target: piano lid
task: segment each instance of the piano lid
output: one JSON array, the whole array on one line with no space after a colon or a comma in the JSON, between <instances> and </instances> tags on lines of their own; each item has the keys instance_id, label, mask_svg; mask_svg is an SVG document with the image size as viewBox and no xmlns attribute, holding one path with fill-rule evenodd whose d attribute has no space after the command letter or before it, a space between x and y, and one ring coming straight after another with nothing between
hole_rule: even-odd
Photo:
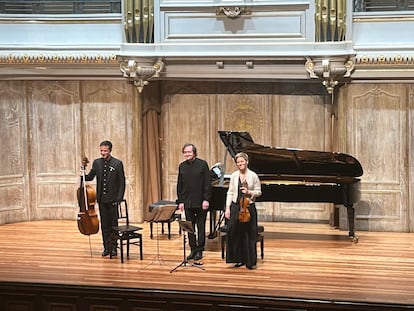
<instances>
[{"instance_id":1,"label":"piano lid","mask_svg":"<svg viewBox=\"0 0 414 311\"><path fill-rule=\"evenodd\" d=\"M362 176L363 172L362 166L357 159L350 155L336 152L312 151L297 149L282 148L265 146L254 143L253 139L248 132L218 131L220 137L233 159L238 152L246 152L249 156L249 167L259 175L308 175L333 176L340 177L344 176L351 177L357 177Z\"/></svg>"}]
</instances>

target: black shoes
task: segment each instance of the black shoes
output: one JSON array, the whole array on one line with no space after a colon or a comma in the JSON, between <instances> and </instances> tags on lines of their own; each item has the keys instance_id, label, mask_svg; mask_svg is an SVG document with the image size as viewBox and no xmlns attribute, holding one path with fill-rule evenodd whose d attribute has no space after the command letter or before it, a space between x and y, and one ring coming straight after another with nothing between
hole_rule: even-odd
<instances>
[{"instance_id":1,"label":"black shoes","mask_svg":"<svg viewBox=\"0 0 414 311\"><path fill-rule=\"evenodd\" d=\"M203 258L202 251L196 251L192 250L190 254L190 255L187 256L187 260L199 260Z\"/></svg>"},{"instance_id":2,"label":"black shoes","mask_svg":"<svg viewBox=\"0 0 414 311\"><path fill-rule=\"evenodd\" d=\"M188 255L186 259L189 260L193 260L195 256L195 252L196 253L193 249L190 254L191 255Z\"/></svg>"},{"instance_id":3,"label":"black shoes","mask_svg":"<svg viewBox=\"0 0 414 311\"><path fill-rule=\"evenodd\" d=\"M199 252L196 252L194 256L194 260L201 260L203 258L202 253L202 251L197 251Z\"/></svg>"},{"instance_id":4,"label":"black shoes","mask_svg":"<svg viewBox=\"0 0 414 311\"><path fill-rule=\"evenodd\" d=\"M102 251L102 256L104 257L110 255L111 253L111 257L113 256L117 256L117 251L118 250L114 249L111 251L110 251L106 249L104 249L103 253Z\"/></svg>"},{"instance_id":5,"label":"black shoes","mask_svg":"<svg viewBox=\"0 0 414 311\"><path fill-rule=\"evenodd\" d=\"M234 267L237 268L244 266L245 264L241 262L234 264ZM252 270L257 268L256 265L252 265L254 266L246 266L247 269Z\"/></svg>"}]
</instances>

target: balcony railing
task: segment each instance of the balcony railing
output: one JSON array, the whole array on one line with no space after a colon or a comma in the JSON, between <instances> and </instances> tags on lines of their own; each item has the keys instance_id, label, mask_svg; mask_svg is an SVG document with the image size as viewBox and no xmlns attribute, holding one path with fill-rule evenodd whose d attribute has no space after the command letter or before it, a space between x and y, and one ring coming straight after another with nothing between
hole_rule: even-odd
<instances>
[{"instance_id":1,"label":"balcony railing","mask_svg":"<svg viewBox=\"0 0 414 311\"><path fill-rule=\"evenodd\" d=\"M0 0L0 14L98 14L121 13L121 0L65 0L61 1L51 0Z\"/></svg>"},{"instance_id":2,"label":"balcony railing","mask_svg":"<svg viewBox=\"0 0 414 311\"><path fill-rule=\"evenodd\" d=\"M380 12L401 11L410 11L414 10L414 0L354 0L354 12Z\"/></svg>"},{"instance_id":3,"label":"balcony railing","mask_svg":"<svg viewBox=\"0 0 414 311\"><path fill-rule=\"evenodd\" d=\"M121 12L121 0L62 0L58 1L54 0L0 0L0 14L96 14L119 13ZM414 11L414 0L353 0L354 12L378 12L401 11Z\"/></svg>"}]
</instances>

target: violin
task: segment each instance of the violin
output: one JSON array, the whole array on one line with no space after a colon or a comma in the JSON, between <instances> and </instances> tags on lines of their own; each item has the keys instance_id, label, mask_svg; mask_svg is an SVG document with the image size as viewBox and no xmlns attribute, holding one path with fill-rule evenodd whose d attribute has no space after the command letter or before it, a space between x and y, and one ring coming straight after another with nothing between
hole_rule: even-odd
<instances>
[{"instance_id":1,"label":"violin","mask_svg":"<svg viewBox=\"0 0 414 311\"><path fill-rule=\"evenodd\" d=\"M80 182L80 186L77 191L77 195L79 207L79 211L77 219L78 226L79 230L82 234L87 235L96 234L99 230L99 221L98 217L94 208L96 201L96 192L94 188L89 185L85 185L85 173L86 167L89 161L85 156L82 161L82 167L81 165L82 174Z\"/></svg>"},{"instance_id":2,"label":"violin","mask_svg":"<svg viewBox=\"0 0 414 311\"><path fill-rule=\"evenodd\" d=\"M245 193L243 193L239 203L240 203L239 216L238 214L239 220L240 222L245 223L249 222L250 218L250 212L248 207L250 202ZM242 184L243 187L247 188L248 186L246 181L245 180Z\"/></svg>"}]
</instances>

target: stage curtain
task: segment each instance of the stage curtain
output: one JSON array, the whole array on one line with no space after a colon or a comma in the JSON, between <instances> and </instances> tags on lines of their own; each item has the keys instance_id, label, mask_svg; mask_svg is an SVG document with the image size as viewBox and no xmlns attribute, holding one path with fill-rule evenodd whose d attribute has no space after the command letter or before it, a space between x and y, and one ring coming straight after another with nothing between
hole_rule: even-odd
<instances>
[{"instance_id":1,"label":"stage curtain","mask_svg":"<svg viewBox=\"0 0 414 311\"><path fill-rule=\"evenodd\" d=\"M144 220L147 220L149 213L149 205L160 200L162 196L161 193L161 165L160 146L159 101L153 98L144 98L143 121L143 205L143 212Z\"/></svg>"}]
</instances>

